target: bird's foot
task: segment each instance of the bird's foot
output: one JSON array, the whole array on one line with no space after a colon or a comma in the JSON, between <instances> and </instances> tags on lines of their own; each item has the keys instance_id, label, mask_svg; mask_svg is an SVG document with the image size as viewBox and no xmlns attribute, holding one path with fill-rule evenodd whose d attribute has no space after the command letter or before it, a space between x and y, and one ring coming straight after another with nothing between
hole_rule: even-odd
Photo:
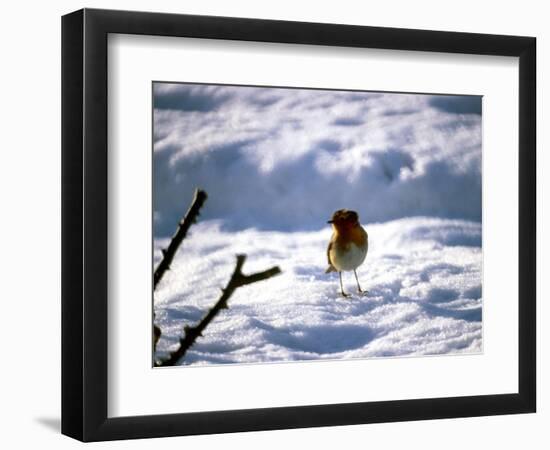
<instances>
[{"instance_id":1,"label":"bird's foot","mask_svg":"<svg viewBox=\"0 0 550 450\"><path fill-rule=\"evenodd\" d=\"M346 293L343 291L341 291L341 295L345 298L350 298L351 296L351 295Z\"/></svg>"},{"instance_id":2,"label":"bird's foot","mask_svg":"<svg viewBox=\"0 0 550 450\"><path fill-rule=\"evenodd\" d=\"M369 295L369 291L368 290L364 290L358 289L358 294L360 294L362 296L367 296Z\"/></svg>"}]
</instances>

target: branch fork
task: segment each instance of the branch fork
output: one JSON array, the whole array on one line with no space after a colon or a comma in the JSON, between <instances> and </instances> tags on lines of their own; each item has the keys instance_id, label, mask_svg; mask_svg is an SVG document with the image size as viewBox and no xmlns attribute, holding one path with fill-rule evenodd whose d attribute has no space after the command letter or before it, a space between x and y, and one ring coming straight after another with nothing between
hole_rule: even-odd
<instances>
[{"instance_id":1,"label":"branch fork","mask_svg":"<svg viewBox=\"0 0 550 450\"><path fill-rule=\"evenodd\" d=\"M216 303L195 327L184 325L184 335L180 340L180 345L178 349L171 353L167 360L154 362L154 366L174 366L185 355L188 350L202 334L204 330L222 309L228 309L228 300L237 288L273 277L281 272L279 267L275 266L267 270L249 275L242 274L242 268L246 260L246 255L238 254L235 269L226 287L221 289L221 296ZM161 250L163 257L154 272L153 283L154 291L158 284L169 269L178 248L186 236L191 225L196 222L202 207L208 196L205 191L196 188L192 202L187 212L181 221L167 248ZM153 348L155 352L157 343L161 335L161 329L153 324Z\"/></svg>"},{"instance_id":2,"label":"branch fork","mask_svg":"<svg viewBox=\"0 0 550 450\"><path fill-rule=\"evenodd\" d=\"M216 303L196 326L191 327L186 325L184 328L184 335L180 340L180 345L178 349L171 353L168 359L154 364L157 366L174 366L186 353L189 348L194 344L198 337L202 336L202 332L219 313L223 309L229 308L227 302L236 289L240 287L270 278L282 272L279 267L275 266L267 270L249 275L242 274L242 268L246 260L246 255L238 254L235 269L226 287L221 290L222 294Z\"/></svg>"}]
</instances>

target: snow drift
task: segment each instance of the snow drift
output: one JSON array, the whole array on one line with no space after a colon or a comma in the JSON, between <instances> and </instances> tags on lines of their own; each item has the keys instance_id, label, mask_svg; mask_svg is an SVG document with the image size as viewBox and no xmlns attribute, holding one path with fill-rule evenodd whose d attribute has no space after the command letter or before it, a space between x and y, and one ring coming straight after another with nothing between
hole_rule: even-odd
<instances>
[{"instance_id":1,"label":"snow drift","mask_svg":"<svg viewBox=\"0 0 550 450\"><path fill-rule=\"evenodd\" d=\"M275 230L314 230L324 223L333 211L345 207L358 210L364 222L378 222L413 216L433 216L481 221L481 115L481 98L462 97L212 86L156 84L154 123L154 204L156 237L169 235L190 201L195 187L200 186L211 195L203 214L205 219L223 219L226 226L236 229L251 227Z\"/></svg>"}]
</instances>

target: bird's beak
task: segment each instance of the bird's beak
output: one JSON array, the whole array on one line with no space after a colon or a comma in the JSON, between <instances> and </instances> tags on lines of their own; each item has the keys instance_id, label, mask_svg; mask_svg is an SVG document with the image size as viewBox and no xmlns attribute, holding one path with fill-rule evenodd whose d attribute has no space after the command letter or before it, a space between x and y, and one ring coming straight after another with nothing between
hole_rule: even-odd
<instances>
[{"instance_id":1,"label":"bird's beak","mask_svg":"<svg viewBox=\"0 0 550 450\"><path fill-rule=\"evenodd\" d=\"M333 220L328 220L327 222L328 224L332 224L333 222Z\"/></svg>"}]
</instances>

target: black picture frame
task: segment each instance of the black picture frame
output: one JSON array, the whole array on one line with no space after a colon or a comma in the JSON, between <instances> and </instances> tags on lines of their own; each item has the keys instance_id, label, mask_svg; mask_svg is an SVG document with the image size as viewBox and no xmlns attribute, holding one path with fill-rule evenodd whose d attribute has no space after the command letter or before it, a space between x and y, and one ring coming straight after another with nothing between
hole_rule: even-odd
<instances>
[{"instance_id":1,"label":"black picture frame","mask_svg":"<svg viewBox=\"0 0 550 450\"><path fill-rule=\"evenodd\" d=\"M536 52L536 38L526 37L265 20L84 9L62 17L62 433L83 441L92 441L307 427L464 417L536 412ZM218 39L436 52L512 56L519 57L519 289L518 293L519 361L519 392L489 395L270 408L108 418L107 413L108 390L107 285L108 252L107 209L107 37L109 33Z\"/></svg>"}]
</instances>

